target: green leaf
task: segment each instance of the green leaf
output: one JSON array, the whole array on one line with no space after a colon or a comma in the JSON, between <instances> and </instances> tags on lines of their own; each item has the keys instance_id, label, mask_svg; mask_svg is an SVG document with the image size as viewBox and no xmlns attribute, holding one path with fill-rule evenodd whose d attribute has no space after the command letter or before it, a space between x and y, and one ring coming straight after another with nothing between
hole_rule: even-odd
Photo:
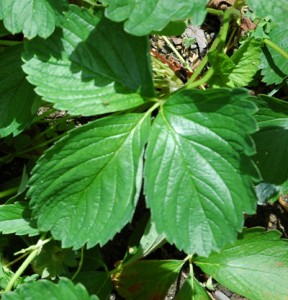
<instances>
[{"instance_id":1,"label":"green leaf","mask_svg":"<svg viewBox=\"0 0 288 300\"><path fill-rule=\"evenodd\" d=\"M288 263L287 240L280 240L281 232L275 231L265 232L262 228L247 229L233 245L227 247L219 253L213 253L207 258L202 258L198 257L194 262L207 274L211 276L229 289L252 300L261 300L265 299L282 300L287 299L288 291L287 281Z\"/></svg>"},{"instance_id":2,"label":"green leaf","mask_svg":"<svg viewBox=\"0 0 288 300\"><path fill-rule=\"evenodd\" d=\"M205 290L197 280L197 279L189 274L189 275L183 284L183 285L180 290L177 294L175 300L187 300L191 299L192 300L208 300L210 299L208 295Z\"/></svg>"},{"instance_id":3,"label":"green leaf","mask_svg":"<svg viewBox=\"0 0 288 300\"><path fill-rule=\"evenodd\" d=\"M84 286L80 284L74 285L70 280L62 278L57 284L50 281L44 280L33 282L27 283L22 285L13 292L8 292L3 295L3 300L30 300L34 299L49 300L61 300L65 299L74 300L95 300L99 299L96 295L89 296Z\"/></svg>"},{"instance_id":4,"label":"green leaf","mask_svg":"<svg viewBox=\"0 0 288 300\"><path fill-rule=\"evenodd\" d=\"M5 0L1 0L2 10L2 18L4 18L4 25L13 35L22 31L26 38L31 39L38 35L39 36L45 38L51 35L54 30L59 18L62 14L63 10L67 8L67 0L25 0L17 1Z\"/></svg>"},{"instance_id":5,"label":"green leaf","mask_svg":"<svg viewBox=\"0 0 288 300\"><path fill-rule=\"evenodd\" d=\"M169 36L177 35L181 35L185 30L187 25L186 24L185 22L181 21L170 21L160 32L158 31L152 32L153 34Z\"/></svg>"},{"instance_id":6,"label":"green leaf","mask_svg":"<svg viewBox=\"0 0 288 300\"><path fill-rule=\"evenodd\" d=\"M4 26L3 22L1 20L0 22L0 37L5 36L10 34L9 31L8 32ZM1 3L0 6L1 8ZM1 11L0 13L1 14ZM1 16L0 17L1 19Z\"/></svg>"},{"instance_id":7,"label":"green leaf","mask_svg":"<svg viewBox=\"0 0 288 300\"><path fill-rule=\"evenodd\" d=\"M39 234L38 230L32 222L31 224L31 213L26 202L18 202L17 203L6 205L0 205L0 232L3 234L9 234L13 233L17 235L25 235L34 236Z\"/></svg>"},{"instance_id":8,"label":"green leaf","mask_svg":"<svg viewBox=\"0 0 288 300\"><path fill-rule=\"evenodd\" d=\"M78 264L77 258L78 259L80 255L78 251L73 251L70 249L62 249L56 241L52 241L43 246L40 253L36 256L32 263L33 271L41 276L41 278L46 278L48 277L54 279L58 276L63 275L68 275L69 273L68 267L76 267Z\"/></svg>"},{"instance_id":9,"label":"green leaf","mask_svg":"<svg viewBox=\"0 0 288 300\"><path fill-rule=\"evenodd\" d=\"M129 255L125 260L124 263L131 263L136 261L148 255L155 250L160 247L166 242L164 234L159 234L156 229L155 225L149 218L149 220L143 234L138 246L136 248L136 252L132 254L132 256Z\"/></svg>"},{"instance_id":10,"label":"green leaf","mask_svg":"<svg viewBox=\"0 0 288 300\"><path fill-rule=\"evenodd\" d=\"M96 294L101 299L109 299L109 297L113 288L113 287L109 272L91 271L85 271L87 272L82 272L77 275L75 279L75 282L79 282L83 284L86 288L90 294Z\"/></svg>"},{"instance_id":11,"label":"green leaf","mask_svg":"<svg viewBox=\"0 0 288 300\"><path fill-rule=\"evenodd\" d=\"M25 74L21 68L22 63L21 59L21 55L23 48L22 44L17 46L10 47L0 53L0 136L4 137L12 133L14 136L18 134L30 124L39 106L39 100L32 87L25 79Z\"/></svg>"},{"instance_id":12,"label":"green leaf","mask_svg":"<svg viewBox=\"0 0 288 300\"><path fill-rule=\"evenodd\" d=\"M284 57L277 51L269 46L266 45L262 50L261 59L261 66L260 64L261 73L264 77L263 76L263 81L267 84L277 84L281 83L288 74L288 60ZM288 27L287 21L286 23L278 26L273 29L269 34L270 40L285 51L288 52L288 39L287 35Z\"/></svg>"},{"instance_id":13,"label":"green leaf","mask_svg":"<svg viewBox=\"0 0 288 300\"><path fill-rule=\"evenodd\" d=\"M176 4L174 0L152 0L148 1L126 0L120 2L117 0L109 0L104 1L110 5L106 9L106 13L107 17L114 21L118 22L125 21L124 25L125 31L131 34L140 36L149 34L152 31L161 31L169 22L183 19L190 18L193 25L200 25L203 23L206 13L205 7L208 1L204 0L193 1L187 0L178 0Z\"/></svg>"},{"instance_id":14,"label":"green leaf","mask_svg":"<svg viewBox=\"0 0 288 300\"><path fill-rule=\"evenodd\" d=\"M49 102L55 103L55 108L67 110L72 114L81 114L87 116L123 110L140 105L144 102L141 96L136 92L140 91L144 96L151 96L153 92L152 74L150 65L148 41L147 37L134 37L124 32L120 24L116 24L106 19L91 15L88 11L71 5L69 10L65 15L65 20L62 25L63 29L56 30L54 34L47 40L39 39L26 43L26 51L24 55L25 64L23 68L28 75L28 80L36 86L36 92Z\"/></svg>"},{"instance_id":15,"label":"green leaf","mask_svg":"<svg viewBox=\"0 0 288 300\"><path fill-rule=\"evenodd\" d=\"M103 118L71 131L44 154L39 160L36 166L32 171L33 175L30 181L30 189L27 195L32 197L30 203L33 210L33 214L38 220L39 230L46 231L51 230L53 237L57 240L61 240L63 248L72 246L76 249L82 247L86 242L89 248L98 243L102 246L117 233L125 224L131 220L140 191L142 179L142 158L143 148L148 138L150 117L148 114L132 114L128 115Z\"/></svg>"},{"instance_id":16,"label":"green leaf","mask_svg":"<svg viewBox=\"0 0 288 300\"><path fill-rule=\"evenodd\" d=\"M270 17L274 24L278 23L282 25L286 24L287 20L288 9L287 2L286 0L269 1L265 0L248 0L247 2L257 17Z\"/></svg>"},{"instance_id":17,"label":"green leaf","mask_svg":"<svg viewBox=\"0 0 288 300\"><path fill-rule=\"evenodd\" d=\"M215 71L214 76L210 79L209 83L216 87L244 87L250 82L257 71L260 61L259 57L261 52L260 46L260 42L259 42L252 38L247 40L230 58L225 54L220 54L216 51L213 53L209 54L209 61L212 65Z\"/></svg>"},{"instance_id":18,"label":"green leaf","mask_svg":"<svg viewBox=\"0 0 288 300\"><path fill-rule=\"evenodd\" d=\"M255 116L258 122L260 130L253 136L256 146L257 152L254 159L259 168L264 181L268 183L276 184L280 184L284 182L288 179L288 171L287 167L288 163L288 106L287 102L269 96L261 95L258 99L254 98L259 110Z\"/></svg>"},{"instance_id":19,"label":"green leaf","mask_svg":"<svg viewBox=\"0 0 288 300\"><path fill-rule=\"evenodd\" d=\"M152 218L159 233L164 232L168 241L175 244L178 249L182 249L187 253L196 253L205 257L213 250L219 251L225 245L234 241L243 225L243 212L254 213L256 205L256 197L252 182L252 175L256 179L258 175L248 156L255 154L253 141L248 134L256 131L256 124L251 115L256 111L255 105L249 101L249 97L246 91L242 89L217 89L204 91L181 91L171 96L161 110L153 124L146 153L145 174L145 192L147 196L147 204L151 208Z\"/></svg>"},{"instance_id":20,"label":"green leaf","mask_svg":"<svg viewBox=\"0 0 288 300\"><path fill-rule=\"evenodd\" d=\"M183 261L173 260L158 260L152 261L146 260L144 261L139 261L125 266L119 273L115 274L114 281L120 295L128 300L139 299L137 300L156 299L164 299L170 286L177 278L183 264ZM157 282L157 289L155 285Z\"/></svg>"}]
</instances>

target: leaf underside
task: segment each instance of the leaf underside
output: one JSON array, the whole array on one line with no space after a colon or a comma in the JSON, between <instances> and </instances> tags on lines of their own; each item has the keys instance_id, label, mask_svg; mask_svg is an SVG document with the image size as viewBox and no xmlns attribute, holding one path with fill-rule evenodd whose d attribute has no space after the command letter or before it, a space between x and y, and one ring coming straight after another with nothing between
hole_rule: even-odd
<instances>
[{"instance_id":1,"label":"leaf underside","mask_svg":"<svg viewBox=\"0 0 288 300\"><path fill-rule=\"evenodd\" d=\"M243 225L243 212L251 213L255 212L256 200L255 192L252 183L252 178L258 176L248 156L255 153L254 146L249 134L256 130L256 124L251 115L255 112L256 108L250 101L246 91L239 89L232 90L224 89L219 89L211 91L185 91L174 94L168 100L153 123L146 153L145 172L145 192L147 196L147 204L151 208L152 218L159 233L164 232L168 241L175 244L177 248L182 249L187 253L196 253L205 257L213 250L219 251L223 246L234 241Z\"/></svg>"},{"instance_id":2,"label":"leaf underside","mask_svg":"<svg viewBox=\"0 0 288 300\"><path fill-rule=\"evenodd\" d=\"M66 110L73 114L81 114L87 116L123 110L140 105L145 101L139 94L146 96L153 96L152 74L150 65L148 41L147 37L134 37L124 32L121 25L112 22L102 17L94 16L87 11L71 5L61 25L63 29L57 29L51 37L45 40L39 38L26 43L26 50L23 56L25 62L23 69L28 75L28 80L36 86L36 92L46 100L53 103L56 108Z\"/></svg>"},{"instance_id":3,"label":"leaf underside","mask_svg":"<svg viewBox=\"0 0 288 300\"><path fill-rule=\"evenodd\" d=\"M275 231L265 232L261 227L245 230L234 244L225 248L219 253L213 253L207 258L196 258L195 263L207 274L211 276L220 283L224 285L229 289L250 299L257 300L269 299L282 300L287 299L288 291L287 281L288 263L287 240L280 240L281 232Z\"/></svg>"},{"instance_id":4,"label":"leaf underside","mask_svg":"<svg viewBox=\"0 0 288 300\"><path fill-rule=\"evenodd\" d=\"M53 237L57 240L62 240L62 247L72 247L76 249L81 247L86 243L89 248L98 243L103 245L117 233L132 217L139 194L142 180L142 158L143 148L148 138L149 126L149 116L140 114L103 118L71 131L66 136L47 151L39 160L33 171L33 175L29 183L31 187L28 194L31 199L30 204L33 210L33 216L38 219L38 226L40 230L45 231L51 230Z\"/></svg>"},{"instance_id":5,"label":"leaf underside","mask_svg":"<svg viewBox=\"0 0 288 300\"><path fill-rule=\"evenodd\" d=\"M148 1L126 0L120 2L117 0L105 0L109 5L106 9L106 16L112 20L118 22L125 21L124 27L127 32L131 34L140 36L149 34L153 31L161 31L170 21L174 21L182 19L191 18L192 25L201 25L204 20L206 13L205 7L208 1L204 0L193 1L187 0L179 0L175 2L174 0L154 0Z\"/></svg>"}]
</instances>

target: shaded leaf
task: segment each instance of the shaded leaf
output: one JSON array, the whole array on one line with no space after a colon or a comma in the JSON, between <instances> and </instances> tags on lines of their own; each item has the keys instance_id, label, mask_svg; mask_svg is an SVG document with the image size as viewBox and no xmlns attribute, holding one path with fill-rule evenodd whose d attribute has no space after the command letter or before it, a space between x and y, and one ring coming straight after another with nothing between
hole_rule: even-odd
<instances>
[{"instance_id":1,"label":"shaded leaf","mask_svg":"<svg viewBox=\"0 0 288 300\"><path fill-rule=\"evenodd\" d=\"M154 31L161 31L169 22L183 19L190 18L193 25L201 25L204 20L206 13L205 7L208 1L204 0L193 1L187 0L179 0L176 2L172 0L154 0L148 1L126 0L120 2L116 0L105 0L109 5L106 9L106 13L107 17L114 21L118 22L125 21L124 27L127 32L134 35L146 35Z\"/></svg>"},{"instance_id":2,"label":"shaded leaf","mask_svg":"<svg viewBox=\"0 0 288 300\"><path fill-rule=\"evenodd\" d=\"M17 235L25 235L34 236L40 233L31 220L31 212L28 208L28 204L24 202L18 202L13 204L0 205L0 232L3 234L9 234L14 233Z\"/></svg>"},{"instance_id":3,"label":"shaded leaf","mask_svg":"<svg viewBox=\"0 0 288 300\"><path fill-rule=\"evenodd\" d=\"M88 271L84 272L80 272L76 277L74 281L82 283L90 294L95 294L101 299L109 299L109 297L111 293L113 287L109 272L91 271Z\"/></svg>"},{"instance_id":4,"label":"shaded leaf","mask_svg":"<svg viewBox=\"0 0 288 300\"><path fill-rule=\"evenodd\" d=\"M280 54L280 53L269 46L264 46L261 56L261 66L260 64L261 73L264 77L263 76L263 81L267 84L277 84L281 83L288 74L288 60ZM288 52L288 39L287 35L288 27L287 21L286 23L275 27L269 34L270 40L285 51Z\"/></svg>"},{"instance_id":5,"label":"shaded leaf","mask_svg":"<svg viewBox=\"0 0 288 300\"><path fill-rule=\"evenodd\" d=\"M77 258L78 259L80 255L78 251L73 251L70 249L62 249L57 242L51 241L43 246L40 253L36 256L32 263L32 266L35 273L39 274L43 279L48 277L54 279L58 276L63 275L69 275L68 267L76 267L78 264Z\"/></svg>"},{"instance_id":6,"label":"shaded leaf","mask_svg":"<svg viewBox=\"0 0 288 300\"><path fill-rule=\"evenodd\" d=\"M60 17L62 13L67 7L67 0L25 0L17 1L5 0L1 1L2 14L2 18L4 18L4 24L7 29L13 34L18 33L22 31L25 37L29 39L33 38L37 35L41 37L46 38L51 35L55 28L58 22L58 18Z\"/></svg>"},{"instance_id":7,"label":"shaded leaf","mask_svg":"<svg viewBox=\"0 0 288 300\"><path fill-rule=\"evenodd\" d=\"M149 218L149 220L143 234L138 246L136 247L136 251L125 259L124 263L131 263L140 259L148 255L155 250L160 247L166 242L164 234L159 234L156 229L155 225Z\"/></svg>"},{"instance_id":8,"label":"shaded leaf","mask_svg":"<svg viewBox=\"0 0 288 300\"><path fill-rule=\"evenodd\" d=\"M3 296L3 300L32 300L36 299L47 300L61 300L65 299L74 300L95 300L100 299L94 295L90 297L83 285L79 284L75 285L69 280L63 278L56 284L50 281L42 280L24 284L19 287L15 291L6 293Z\"/></svg>"},{"instance_id":9,"label":"shaded leaf","mask_svg":"<svg viewBox=\"0 0 288 300\"><path fill-rule=\"evenodd\" d=\"M46 152L38 161L37 166L32 170L33 175L29 183L31 187L27 195L32 198L30 202L34 215L38 220L39 229L45 231L51 230L53 237L57 240L61 240L63 248L72 247L76 249L82 247L86 242L88 247L98 244L103 245L117 233L125 224L131 220L140 191L142 179L142 157L143 149L148 137L150 117L146 114L131 114L123 116L103 118L71 131Z\"/></svg>"},{"instance_id":10,"label":"shaded leaf","mask_svg":"<svg viewBox=\"0 0 288 300\"><path fill-rule=\"evenodd\" d=\"M205 290L197 280L197 279L190 274L189 275L183 284L183 285L180 290L177 294L175 300L208 300L210 299L208 295Z\"/></svg>"},{"instance_id":11,"label":"shaded leaf","mask_svg":"<svg viewBox=\"0 0 288 300\"><path fill-rule=\"evenodd\" d=\"M113 281L120 295L128 300L132 300L136 299L140 300L153 299L164 299L170 286L177 278L183 264L183 261L173 260L158 260L152 261L146 260L144 261L140 261L124 266L120 272L114 275Z\"/></svg>"},{"instance_id":12,"label":"shaded leaf","mask_svg":"<svg viewBox=\"0 0 288 300\"><path fill-rule=\"evenodd\" d=\"M248 39L230 58L225 54L216 52L209 54L209 61L212 65L215 71L214 75L209 81L213 86L218 87L244 87L250 82L257 71L260 61L259 56L261 51L260 47L260 43L254 39Z\"/></svg>"},{"instance_id":13,"label":"shaded leaf","mask_svg":"<svg viewBox=\"0 0 288 300\"><path fill-rule=\"evenodd\" d=\"M146 153L145 174L145 192L147 196L147 204L151 208L152 218L159 233L164 232L168 241L175 244L178 249L182 249L187 253L196 253L205 257L213 250L219 250L225 245L234 241L243 225L243 212L254 213L256 205L256 197L252 182L252 178L259 178L249 156L255 153L253 142L248 134L256 131L256 124L251 115L256 111L255 105L250 101L247 92L241 89L217 89L204 91L182 91L172 95L161 109L153 124Z\"/></svg>"},{"instance_id":14,"label":"shaded leaf","mask_svg":"<svg viewBox=\"0 0 288 300\"><path fill-rule=\"evenodd\" d=\"M7 49L0 53L0 136L4 137L10 134L17 135L28 126L29 126L40 104L37 96L34 92L33 87L25 80L25 74L22 70L21 65L22 67L21 55L23 48L22 44L16 46L7 48Z\"/></svg>"},{"instance_id":15,"label":"shaded leaf","mask_svg":"<svg viewBox=\"0 0 288 300\"><path fill-rule=\"evenodd\" d=\"M260 129L253 137L256 144L257 152L254 159L257 164L265 182L275 184L280 184L288 179L288 123L288 106L287 102L269 96L261 95L255 101L259 109L255 116L257 120Z\"/></svg>"},{"instance_id":16,"label":"shaded leaf","mask_svg":"<svg viewBox=\"0 0 288 300\"><path fill-rule=\"evenodd\" d=\"M93 15L86 10L71 5L69 10L65 15L65 20L62 25L63 29L56 30L54 34L48 39L36 39L26 44L26 51L24 55L25 64L23 68L28 75L28 80L36 86L36 92L46 100L55 104L55 108L67 110L72 114L93 115L122 110L137 106L144 102L138 91L147 96L153 94L153 87L150 66L148 41L146 37L133 37L124 32L121 25Z\"/></svg>"},{"instance_id":17,"label":"shaded leaf","mask_svg":"<svg viewBox=\"0 0 288 300\"><path fill-rule=\"evenodd\" d=\"M207 274L213 277L220 283L224 285L229 289L250 299L255 300L272 299L279 300L283 300L287 299L288 291L287 281L288 263L287 240L280 240L281 233L277 231L266 232L260 228L253 228L244 231L233 245L226 247L219 253L213 253L207 258L202 258L198 257L194 262Z\"/></svg>"}]
</instances>

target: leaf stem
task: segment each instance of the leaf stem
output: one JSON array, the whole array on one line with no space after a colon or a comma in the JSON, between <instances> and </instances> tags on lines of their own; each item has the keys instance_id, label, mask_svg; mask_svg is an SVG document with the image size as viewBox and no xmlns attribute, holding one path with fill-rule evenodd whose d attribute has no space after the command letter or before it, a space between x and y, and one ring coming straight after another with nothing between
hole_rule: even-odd
<instances>
[{"instance_id":1,"label":"leaf stem","mask_svg":"<svg viewBox=\"0 0 288 300\"><path fill-rule=\"evenodd\" d=\"M270 40L266 38L262 40L264 41L263 42L267 45L274 49L275 50L285 58L288 59L288 53L283 49L274 43Z\"/></svg>"},{"instance_id":2,"label":"leaf stem","mask_svg":"<svg viewBox=\"0 0 288 300\"><path fill-rule=\"evenodd\" d=\"M81 270L83 265L84 257L84 247L82 247L81 250L81 254L80 259L77 270L76 271L72 278L72 281L75 279Z\"/></svg>"},{"instance_id":3,"label":"leaf stem","mask_svg":"<svg viewBox=\"0 0 288 300\"><path fill-rule=\"evenodd\" d=\"M22 43L24 42L14 41L4 40L0 40L0 45L3 46L1 45L6 46L12 46L17 45Z\"/></svg>"},{"instance_id":4,"label":"leaf stem","mask_svg":"<svg viewBox=\"0 0 288 300\"><path fill-rule=\"evenodd\" d=\"M44 244L47 243L47 240L45 240L47 233L44 233L38 241L36 245L34 245L34 249L28 256L21 265L13 276L8 283L4 291L4 292L8 292L11 291L14 285L18 279L22 274L28 266L33 260L40 252ZM48 239L49 242L52 239Z\"/></svg>"},{"instance_id":5,"label":"leaf stem","mask_svg":"<svg viewBox=\"0 0 288 300\"><path fill-rule=\"evenodd\" d=\"M1 199L14 194L17 193L18 189L18 187L15 187L8 189L4 191L0 192L0 199Z\"/></svg>"},{"instance_id":6,"label":"leaf stem","mask_svg":"<svg viewBox=\"0 0 288 300\"><path fill-rule=\"evenodd\" d=\"M189 65L184 59L182 56L174 46L168 39L166 36L162 36L162 37L166 43L171 49L179 59L183 65L184 66L191 72L192 72L192 70Z\"/></svg>"},{"instance_id":7,"label":"leaf stem","mask_svg":"<svg viewBox=\"0 0 288 300\"><path fill-rule=\"evenodd\" d=\"M214 73L214 70L212 66L205 74L203 77L196 81L192 82L189 81L185 86L185 88L189 88L191 89L199 86L205 83L207 83Z\"/></svg>"},{"instance_id":8,"label":"leaf stem","mask_svg":"<svg viewBox=\"0 0 288 300\"><path fill-rule=\"evenodd\" d=\"M219 10L211 8L208 8L206 9L207 13L208 13L220 16L223 16L224 14L225 13L221 10Z\"/></svg>"}]
</instances>

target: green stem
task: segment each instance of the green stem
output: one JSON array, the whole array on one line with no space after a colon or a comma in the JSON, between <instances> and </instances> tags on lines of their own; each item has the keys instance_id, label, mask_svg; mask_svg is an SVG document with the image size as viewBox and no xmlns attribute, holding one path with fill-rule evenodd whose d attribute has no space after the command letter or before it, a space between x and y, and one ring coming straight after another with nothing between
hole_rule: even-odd
<instances>
[{"instance_id":1,"label":"green stem","mask_svg":"<svg viewBox=\"0 0 288 300\"><path fill-rule=\"evenodd\" d=\"M194 81L195 81L202 71L208 62L208 53L212 52L216 49L218 45L220 40L218 36L214 41L208 52L203 59L189 80L187 84L189 84L188 85Z\"/></svg>"},{"instance_id":2,"label":"green stem","mask_svg":"<svg viewBox=\"0 0 288 300\"><path fill-rule=\"evenodd\" d=\"M206 9L207 13L208 13L220 16L223 16L224 14L225 13L221 10L220 10L209 8Z\"/></svg>"},{"instance_id":3,"label":"green stem","mask_svg":"<svg viewBox=\"0 0 288 300\"><path fill-rule=\"evenodd\" d=\"M288 53L283 49L277 45L272 42L272 41L268 39L264 39L263 42L267 45L274 49L275 50L285 58L288 59Z\"/></svg>"},{"instance_id":4,"label":"green stem","mask_svg":"<svg viewBox=\"0 0 288 300\"><path fill-rule=\"evenodd\" d=\"M192 82L188 82L185 86L185 88L191 88L189 89L195 88L209 81L209 80L212 76L214 74L214 70L212 66L205 74L202 78L196 81Z\"/></svg>"},{"instance_id":5,"label":"green stem","mask_svg":"<svg viewBox=\"0 0 288 300\"><path fill-rule=\"evenodd\" d=\"M21 265L13 276L8 283L6 287L4 292L8 292L11 291L14 285L18 279L29 265L37 255L38 255L42 248L44 244L46 235L48 233L44 233L38 241L35 247L35 248L29 255Z\"/></svg>"},{"instance_id":6,"label":"green stem","mask_svg":"<svg viewBox=\"0 0 288 300\"><path fill-rule=\"evenodd\" d=\"M167 44L175 54L176 55L183 65L184 66L191 72L192 72L192 70L188 64L181 55L171 42L169 41L167 37L163 36L162 37Z\"/></svg>"},{"instance_id":7,"label":"green stem","mask_svg":"<svg viewBox=\"0 0 288 300\"><path fill-rule=\"evenodd\" d=\"M84 257L84 247L82 247L81 250L81 254L80 259L77 270L76 271L72 278L72 281L76 278L79 273L80 272L83 265Z\"/></svg>"},{"instance_id":8,"label":"green stem","mask_svg":"<svg viewBox=\"0 0 288 300\"><path fill-rule=\"evenodd\" d=\"M1 199L14 194L18 192L18 187L14 187L9 189L8 189L4 191L0 192L0 199Z\"/></svg>"},{"instance_id":9,"label":"green stem","mask_svg":"<svg viewBox=\"0 0 288 300\"><path fill-rule=\"evenodd\" d=\"M3 46L12 46L17 45L23 42L16 41L2 40L0 40L0 45Z\"/></svg>"}]
</instances>

